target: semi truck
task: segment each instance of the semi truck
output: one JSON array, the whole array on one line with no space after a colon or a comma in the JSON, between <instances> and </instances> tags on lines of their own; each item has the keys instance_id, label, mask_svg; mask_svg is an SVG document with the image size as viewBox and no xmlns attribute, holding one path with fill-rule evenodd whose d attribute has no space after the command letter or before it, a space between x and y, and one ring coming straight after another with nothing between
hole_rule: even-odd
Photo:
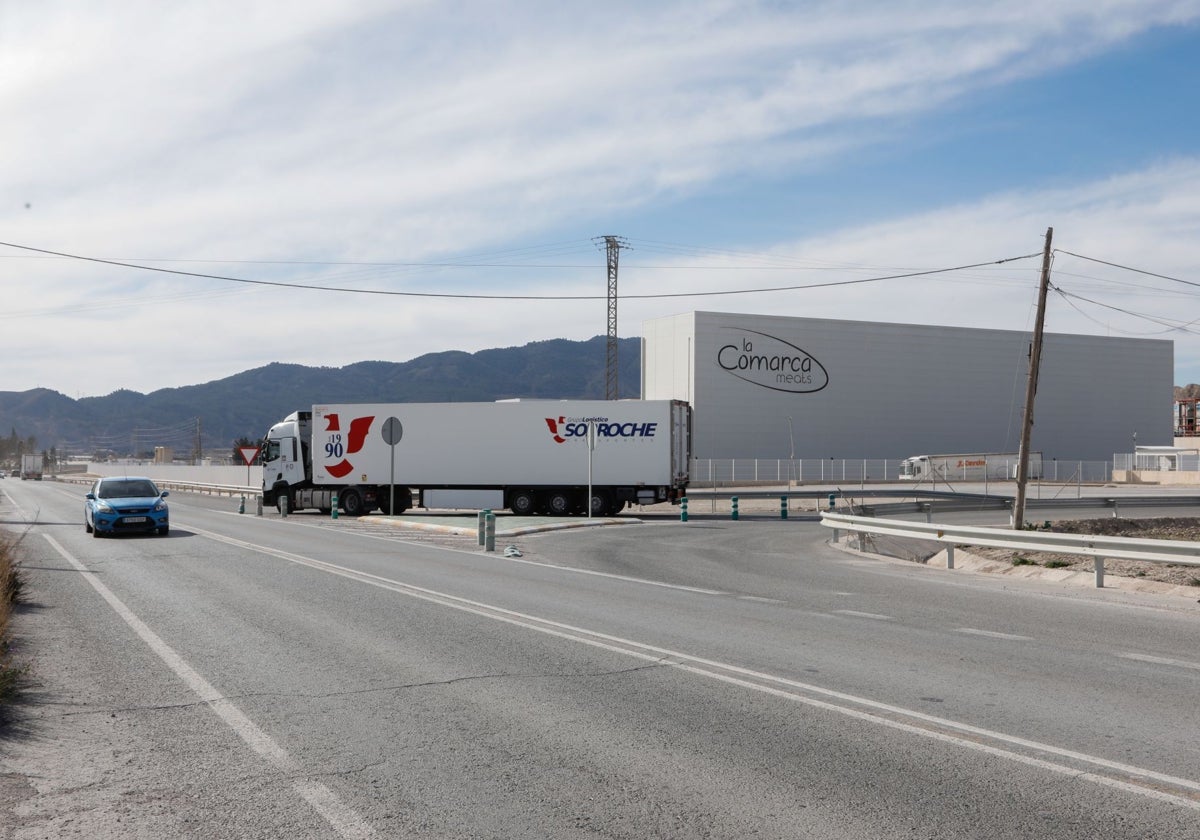
<instances>
[{"instance_id":1,"label":"semi truck","mask_svg":"<svg viewBox=\"0 0 1200 840\"><path fill-rule=\"evenodd\" d=\"M21 466L20 471L22 480L42 480L44 467L43 459L43 455L39 453L28 453L21 455Z\"/></svg>"},{"instance_id":2,"label":"semi truck","mask_svg":"<svg viewBox=\"0 0 1200 840\"><path fill-rule=\"evenodd\" d=\"M469 498L475 508L508 509L519 515L613 515L629 504L675 503L686 494L691 458L691 408L679 400L559 401L510 400L487 403L384 403L312 405L311 410L298 410L271 427L262 441L263 504L292 511L309 509L358 516L377 510L399 514L412 506L431 507L451 498Z\"/></svg>"},{"instance_id":3,"label":"semi truck","mask_svg":"<svg viewBox=\"0 0 1200 840\"><path fill-rule=\"evenodd\" d=\"M964 481L1009 480L1016 478L1019 457L1019 453L970 453L966 454L924 455L910 457L901 462L900 480L925 481ZM1042 473L1042 457L1040 452L1031 452L1028 461L1028 477L1032 479L1040 478Z\"/></svg>"}]
</instances>

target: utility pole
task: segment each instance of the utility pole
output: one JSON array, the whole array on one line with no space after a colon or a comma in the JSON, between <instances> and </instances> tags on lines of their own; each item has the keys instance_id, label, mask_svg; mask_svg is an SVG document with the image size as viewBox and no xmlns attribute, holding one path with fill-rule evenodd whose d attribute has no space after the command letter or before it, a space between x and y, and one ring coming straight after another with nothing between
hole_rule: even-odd
<instances>
[{"instance_id":1,"label":"utility pole","mask_svg":"<svg viewBox=\"0 0 1200 840\"><path fill-rule=\"evenodd\" d=\"M629 245L623 238L612 235L602 237L606 243L608 288L607 295L607 333L606 356L606 399L615 400L619 398L618 384L617 287L619 253L622 248L629 249Z\"/></svg>"},{"instance_id":2,"label":"utility pole","mask_svg":"<svg viewBox=\"0 0 1200 840\"><path fill-rule=\"evenodd\" d=\"M1027 385L1019 450L1016 495L1013 508L1012 527L1016 530L1022 529L1024 524L1029 453L1034 414L1034 403L1037 387L1043 338L1046 304L1049 282L1053 228L1049 227L1046 232L1035 328L1030 353L1030 367Z\"/></svg>"}]
</instances>

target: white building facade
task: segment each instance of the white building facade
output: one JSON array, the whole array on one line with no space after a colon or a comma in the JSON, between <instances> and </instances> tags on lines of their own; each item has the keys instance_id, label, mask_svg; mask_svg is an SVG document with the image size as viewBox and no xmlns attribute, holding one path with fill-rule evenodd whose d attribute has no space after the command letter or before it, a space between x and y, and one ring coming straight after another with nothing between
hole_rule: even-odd
<instances>
[{"instance_id":1,"label":"white building facade","mask_svg":"<svg viewBox=\"0 0 1200 840\"><path fill-rule=\"evenodd\" d=\"M1013 452L1018 449L1032 335L1027 332L703 312L692 312L643 323L642 392L643 399L683 399L694 407L693 454L698 459L749 458L761 459L862 458L899 459L919 454ZM1138 445L1170 445L1173 440L1173 345L1172 341L1060 334L1045 334L1031 446L1047 460L1107 460Z\"/></svg>"}]
</instances>

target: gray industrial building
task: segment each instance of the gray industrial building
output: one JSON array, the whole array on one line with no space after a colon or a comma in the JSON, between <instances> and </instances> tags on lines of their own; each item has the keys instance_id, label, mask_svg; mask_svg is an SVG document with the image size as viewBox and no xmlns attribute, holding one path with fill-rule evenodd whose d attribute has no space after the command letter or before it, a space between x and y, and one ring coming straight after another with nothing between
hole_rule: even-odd
<instances>
[{"instance_id":1,"label":"gray industrial building","mask_svg":"<svg viewBox=\"0 0 1200 840\"><path fill-rule=\"evenodd\" d=\"M692 312L643 323L642 396L646 399L684 399L694 406L693 452L696 458L810 459L815 458L896 458L935 453L1017 452L1032 338L1029 332L705 312ZM1045 334L1031 446L1047 459L1107 460L1138 445L1170 445L1173 441L1173 342L1166 340L1060 334Z\"/></svg>"}]
</instances>

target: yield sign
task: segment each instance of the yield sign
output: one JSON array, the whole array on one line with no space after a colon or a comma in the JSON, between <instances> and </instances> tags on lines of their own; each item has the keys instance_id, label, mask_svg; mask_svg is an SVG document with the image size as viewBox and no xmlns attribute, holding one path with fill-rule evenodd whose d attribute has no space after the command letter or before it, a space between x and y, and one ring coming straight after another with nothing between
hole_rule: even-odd
<instances>
[{"instance_id":1,"label":"yield sign","mask_svg":"<svg viewBox=\"0 0 1200 840\"><path fill-rule=\"evenodd\" d=\"M247 466L251 465L260 453L262 447L256 446L244 446L238 447L238 451Z\"/></svg>"}]
</instances>

